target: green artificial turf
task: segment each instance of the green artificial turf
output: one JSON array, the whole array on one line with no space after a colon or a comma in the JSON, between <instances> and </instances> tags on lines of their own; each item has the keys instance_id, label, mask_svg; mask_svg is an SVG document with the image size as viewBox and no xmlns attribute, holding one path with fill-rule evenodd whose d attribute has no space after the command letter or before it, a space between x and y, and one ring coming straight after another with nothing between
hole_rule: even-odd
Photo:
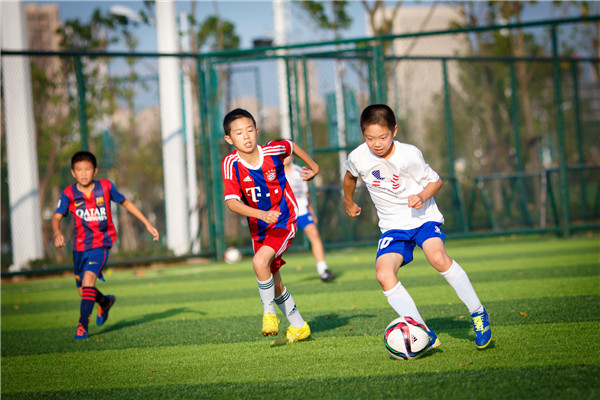
<instances>
[{"instance_id":1,"label":"green artificial turf","mask_svg":"<svg viewBox=\"0 0 600 400\"><path fill-rule=\"evenodd\" d=\"M85 341L73 341L79 310L79 300L72 277L2 283L1 396L7 399L141 398L314 399L384 399L388 398L461 399L573 399L600 398L600 240L595 236L564 239L531 237L448 240L448 253L463 266L490 315L494 340L488 349L480 351L475 348L471 323L467 310L444 279L427 264L420 250L415 251L415 261L400 270L399 279L412 295L428 325L437 332L442 346L419 359L407 361L393 360L383 348L382 329L396 316L382 293L374 273L374 248L340 250L326 254L330 268L339 277L327 285L319 280L310 253L290 253L281 275L303 316L311 326L312 336L308 341L270 348L271 339L260 335L262 308L249 258L233 266L221 263L107 272L107 281L97 284L102 293L117 295L117 301L105 326L95 326L95 311L90 322L90 337ZM278 311L281 320L281 338L288 324Z\"/></svg>"}]
</instances>

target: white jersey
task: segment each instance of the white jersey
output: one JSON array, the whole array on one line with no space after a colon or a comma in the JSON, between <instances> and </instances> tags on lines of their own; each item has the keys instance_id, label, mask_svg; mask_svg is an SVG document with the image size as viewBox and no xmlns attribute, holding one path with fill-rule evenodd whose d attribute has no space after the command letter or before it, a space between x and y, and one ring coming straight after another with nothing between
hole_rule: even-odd
<instances>
[{"instance_id":1,"label":"white jersey","mask_svg":"<svg viewBox=\"0 0 600 400\"><path fill-rule=\"evenodd\" d=\"M307 182L301 179L300 171L303 169L298 165L291 163L291 172L286 172L286 177L294 195L296 199L298 207L298 217L309 213L308 204L309 206L309 200L308 196L309 190Z\"/></svg>"},{"instance_id":2,"label":"white jersey","mask_svg":"<svg viewBox=\"0 0 600 400\"><path fill-rule=\"evenodd\" d=\"M382 158L371 152L366 143L362 144L350 153L345 164L347 171L355 177L360 177L365 183L375 206L379 219L379 226L382 233L391 230L409 230L417 228L429 221L444 223L444 219L433 197L424 202L422 209L408 208L408 196L420 193L429 182L436 182L440 176L426 164L420 150L415 146L394 141L395 151L389 159Z\"/></svg>"}]
</instances>

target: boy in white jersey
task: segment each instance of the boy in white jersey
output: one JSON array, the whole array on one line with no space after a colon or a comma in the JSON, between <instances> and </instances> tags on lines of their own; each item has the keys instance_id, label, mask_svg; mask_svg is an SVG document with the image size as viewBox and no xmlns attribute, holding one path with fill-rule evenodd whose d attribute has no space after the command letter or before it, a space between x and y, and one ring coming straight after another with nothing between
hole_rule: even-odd
<instances>
[{"instance_id":1,"label":"boy in white jersey","mask_svg":"<svg viewBox=\"0 0 600 400\"><path fill-rule=\"evenodd\" d=\"M420 246L429 262L451 285L470 312L474 328L476 348L485 349L491 341L491 331L488 314L478 298L467 275L460 265L446 254L444 242L445 236L440 227L444 220L433 197L441 188L442 182L437 173L426 164L419 149L414 146L393 140L397 132L395 115L388 106L381 104L367 106L361 115L360 122L365 142L351 152L345 164L347 171L344 178L344 201L347 214L352 217L360 216L361 209L353 200L358 176L364 181L377 211L381 233L376 259L376 276L391 307L401 316L409 316L421 323L426 325L410 295L398 280L397 275L400 267L412 261L415 244ZM435 333L428 328L430 336L429 350L441 344Z\"/></svg>"},{"instance_id":2,"label":"boy in white jersey","mask_svg":"<svg viewBox=\"0 0 600 400\"><path fill-rule=\"evenodd\" d=\"M323 282L327 282L336 278L335 274L329 271L325 258L324 247L316 225L317 222L311 202L307 183L302 178L301 174L302 168L292 162L294 157L292 154L284 160L285 174L295 196L298 206L297 226L303 230L311 245L311 249L316 262L316 267L318 275Z\"/></svg>"}]
</instances>

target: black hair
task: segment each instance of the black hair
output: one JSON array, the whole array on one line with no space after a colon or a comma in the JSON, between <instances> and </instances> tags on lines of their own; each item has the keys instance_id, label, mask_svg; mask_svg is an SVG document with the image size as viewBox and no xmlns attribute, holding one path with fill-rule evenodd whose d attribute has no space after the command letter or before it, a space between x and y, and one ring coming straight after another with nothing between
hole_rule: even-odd
<instances>
[{"instance_id":1,"label":"black hair","mask_svg":"<svg viewBox=\"0 0 600 400\"><path fill-rule=\"evenodd\" d=\"M243 117L251 119L256 129L256 122L254 118L251 113L244 109L238 108L229 112L224 118L223 123L223 127L225 135L230 135L230 127L232 122Z\"/></svg>"},{"instance_id":2,"label":"black hair","mask_svg":"<svg viewBox=\"0 0 600 400\"><path fill-rule=\"evenodd\" d=\"M360 120L360 124L361 130L364 133L365 128L370 125L377 125L381 126L386 127L393 131L397 124L396 121L395 115L391 108L384 104L373 104L366 107L361 114Z\"/></svg>"},{"instance_id":3,"label":"black hair","mask_svg":"<svg viewBox=\"0 0 600 400\"><path fill-rule=\"evenodd\" d=\"M75 163L82 161L87 161L91 162L95 170L97 167L97 162L96 158L94 154L88 151L79 151L73 155L71 159L71 169L75 169L74 168Z\"/></svg>"}]
</instances>

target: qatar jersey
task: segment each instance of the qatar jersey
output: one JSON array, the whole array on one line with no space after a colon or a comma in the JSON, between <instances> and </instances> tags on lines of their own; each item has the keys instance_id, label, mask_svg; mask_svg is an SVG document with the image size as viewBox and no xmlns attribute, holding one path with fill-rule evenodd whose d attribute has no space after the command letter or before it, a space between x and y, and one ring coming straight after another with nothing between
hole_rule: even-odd
<instances>
[{"instance_id":1,"label":"qatar jersey","mask_svg":"<svg viewBox=\"0 0 600 400\"><path fill-rule=\"evenodd\" d=\"M393 141L394 152L388 160L378 156L369 149L365 142L350 153L345 163L346 170L353 176L361 178L364 182L375 206L379 220L379 227L382 233L393 229L402 230L409 230L417 228L428 222L444 223L444 219L433 197L423 202L423 207L417 210L408 206L408 197L419 193L431 182L439 181L439 175L424 161L421 151L413 145Z\"/></svg>"},{"instance_id":2,"label":"qatar jersey","mask_svg":"<svg viewBox=\"0 0 600 400\"><path fill-rule=\"evenodd\" d=\"M100 247L111 248L118 236L112 220L111 201L118 203L125 201L125 197L119 192L111 181L102 179L93 181L94 187L90 193L85 194L78 190L76 183L69 186L64 190L57 205L56 213L66 216L73 215L74 221L73 250L78 252L91 250Z\"/></svg>"},{"instance_id":3,"label":"qatar jersey","mask_svg":"<svg viewBox=\"0 0 600 400\"><path fill-rule=\"evenodd\" d=\"M256 145L260 156L257 165L251 165L243 160L236 150L224 157L222 163L222 168L224 184L224 200L237 199L250 207L266 211L273 210L281 213L276 223L269 224L257 218L247 217L250 233L253 239L260 241L264 239L269 229L286 229L294 232L298 206L291 188L285 176L283 160L293 153L293 143L284 139L281 141L273 141L265 145Z\"/></svg>"}]
</instances>

